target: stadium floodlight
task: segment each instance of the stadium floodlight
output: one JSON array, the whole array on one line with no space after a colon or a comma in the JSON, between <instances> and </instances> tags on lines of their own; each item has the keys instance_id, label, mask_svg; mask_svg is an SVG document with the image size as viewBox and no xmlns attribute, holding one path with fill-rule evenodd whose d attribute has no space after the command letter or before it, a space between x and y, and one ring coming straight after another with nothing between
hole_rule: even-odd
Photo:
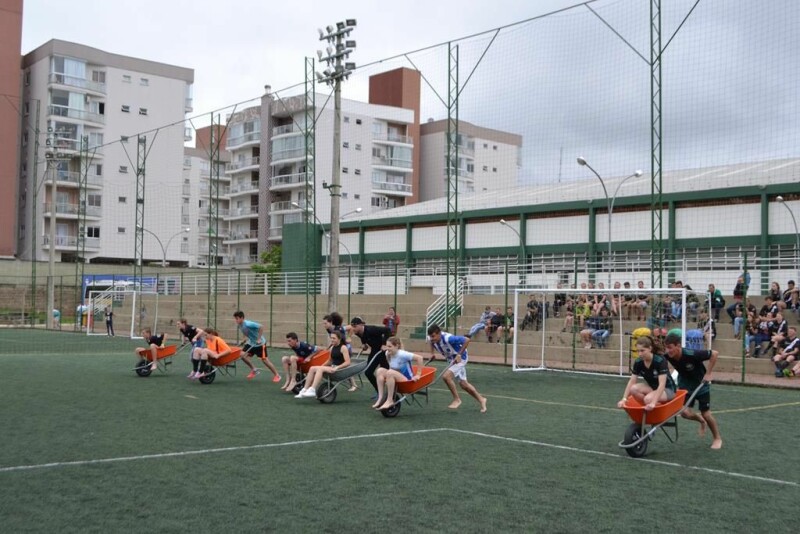
<instances>
[{"instance_id":1,"label":"stadium floodlight","mask_svg":"<svg viewBox=\"0 0 800 534\"><path fill-rule=\"evenodd\" d=\"M607 254L608 282L609 289L611 288L612 254L612 217L615 200L620 189L624 182L633 177L640 177L644 173L640 170L637 170L632 174L626 177L619 182L612 196L609 196L607 188L604 180L587 161L585 158L579 156L575 159L579 165L587 167L596 177L600 182L607 202L608 224L608 250Z\"/></svg>"}]
</instances>

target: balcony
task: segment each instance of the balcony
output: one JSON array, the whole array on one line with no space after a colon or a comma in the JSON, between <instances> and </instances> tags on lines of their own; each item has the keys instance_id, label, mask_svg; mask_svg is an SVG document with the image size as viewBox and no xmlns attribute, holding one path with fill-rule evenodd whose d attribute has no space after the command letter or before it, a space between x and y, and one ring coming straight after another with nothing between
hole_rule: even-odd
<instances>
[{"instance_id":1,"label":"balcony","mask_svg":"<svg viewBox=\"0 0 800 534\"><path fill-rule=\"evenodd\" d=\"M191 113L193 110L193 98L187 97L185 99L185 113Z\"/></svg>"},{"instance_id":2,"label":"balcony","mask_svg":"<svg viewBox=\"0 0 800 534\"><path fill-rule=\"evenodd\" d=\"M79 187L81 178L81 174L77 172L60 170L56 170L56 179L60 186L70 186ZM86 182L87 187L93 187L97 188L103 186L102 177L94 175L87 175ZM46 180L47 183L50 180Z\"/></svg>"},{"instance_id":3,"label":"balcony","mask_svg":"<svg viewBox=\"0 0 800 534\"><path fill-rule=\"evenodd\" d=\"M255 183L251 182L249 183L242 183L236 184L231 186L227 196L234 196L236 195L258 193L259 187L257 182Z\"/></svg>"},{"instance_id":4,"label":"balcony","mask_svg":"<svg viewBox=\"0 0 800 534\"><path fill-rule=\"evenodd\" d=\"M384 181L372 180L372 191L379 191L385 194L394 194L402 196L412 196L412 185L403 183L387 182Z\"/></svg>"},{"instance_id":5,"label":"balcony","mask_svg":"<svg viewBox=\"0 0 800 534\"><path fill-rule=\"evenodd\" d=\"M229 209L219 209L219 207L216 211L216 217L217 219L228 216ZM199 216L207 218L209 217L209 213L208 206L204 206L206 207L201 207L199 212Z\"/></svg>"},{"instance_id":6,"label":"balcony","mask_svg":"<svg viewBox=\"0 0 800 534\"><path fill-rule=\"evenodd\" d=\"M299 208L292 205L294 203L291 201L278 201L270 204L270 210L272 213L284 211L300 211L305 208L302 202Z\"/></svg>"},{"instance_id":7,"label":"balcony","mask_svg":"<svg viewBox=\"0 0 800 534\"><path fill-rule=\"evenodd\" d=\"M49 76L49 83L79 88L84 90L103 95L107 92L105 83L95 82L80 78L75 77L60 73L51 73Z\"/></svg>"},{"instance_id":8,"label":"balcony","mask_svg":"<svg viewBox=\"0 0 800 534\"><path fill-rule=\"evenodd\" d=\"M182 196L187 196L187 197L191 196L191 186L188 184L183 184L182 187Z\"/></svg>"},{"instance_id":9,"label":"balcony","mask_svg":"<svg viewBox=\"0 0 800 534\"><path fill-rule=\"evenodd\" d=\"M226 244L230 244L252 242L257 242L258 238L258 230L243 231L237 230L232 230L227 238L223 242Z\"/></svg>"},{"instance_id":10,"label":"balcony","mask_svg":"<svg viewBox=\"0 0 800 534\"><path fill-rule=\"evenodd\" d=\"M296 133L299 134L304 134L303 130L296 124L288 124L279 126L273 128L272 133L272 137L278 136Z\"/></svg>"},{"instance_id":11,"label":"balcony","mask_svg":"<svg viewBox=\"0 0 800 534\"><path fill-rule=\"evenodd\" d=\"M251 206L242 207L236 208L230 208L228 215L224 218L229 219L237 218L258 217L258 206L253 205Z\"/></svg>"},{"instance_id":12,"label":"balcony","mask_svg":"<svg viewBox=\"0 0 800 534\"><path fill-rule=\"evenodd\" d=\"M295 173L276 176L271 179L271 183L270 190L272 191L292 189L301 186L309 185L308 175L304 172L300 173Z\"/></svg>"},{"instance_id":13,"label":"balcony","mask_svg":"<svg viewBox=\"0 0 800 534\"><path fill-rule=\"evenodd\" d=\"M393 170L398 169L410 172L412 171L412 161L384 156L373 156L372 161L373 166L380 167L385 167Z\"/></svg>"},{"instance_id":14,"label":"balcony","mask_svg":"<svg viewBox=\"0 0 800 534\"><path fill-rule=\"evenodd\" d=\"M297 148L293 149L289 149L276 152L273 152L271 164L272 166L281 165L294 161L303 161L306 157L306 152L305 148Z\"/></svg>"},{"instance_id":15,"label":"balcony","mask_svg":"<svg viewBox=\"0 0 800 534\"><path fill-rule=\"evenodd\" d=\"M192 141L193 137L193 129L189 127L185 127L184 130L184 141L187 142Z\"/></svg>"},{"instance_id":16,"label":"balcony","mask_svg":"<svg viewBox=\"0 0 800 534\"><path fill-rule=\"evenodd\" d=\"M372 137L373 141L382 142L392 144L413 145L413 140L410 136L401 135L390 133L383 132L381 133L373 133Z\"/></svg>"},{"instance_id":17,"label":"balcony","mask_svg":"<svg viewBox=\"0 0 800 534\"><path fill-rule=\"evenodd\" d=\"M223 265L250 265L259 262L258 256L254 255L233 255L235 256L223 257Z\"/></svg>"},{"instance_id":18,"label":"balcony","mask_svg":"<svg viewBox=\"0 0 800 534\"><path fill-rule=\"evenodd\" d=\"M281 240L282 238L282 227L271 227L269 230L268 236L268 240L274 241L275 240Z\"/></svg>"},{"instance_id":19,"label":"balcony","mask_svg":"<svg viewBox=\"0 0 800 534\"><path fill-rule=\"evenodd\" d=\"M54 243L56 249L70 249L75 250L78 245L78 236L60 236L56 235ZM100 238L85 238L84 248L87 249L98 250L100 247ZM50 241L50 235L44 235L42 245L44 247L49 247Z\"/></svg>"},{"instance_id":20,"label":"balcony","mask_svg":"<svg viewBox=\"0 0 800 534\"><path fill-rule=\"evenodd\" d=\"M251 170L254 170L258 168L260 161L260 157L250 157L252 158L247 158L226 164L225 172L229 174Z\"/></svg>"},{"instance_id":21,"label":"balcony","mask_svg":"<svg viewBox=\"0 0 800 534\"><path fill-rule=\"evenodd\" d=\"M226 146L226 150L230 151L248 144L259 144L261 137L261 131L256 131L245 134L238 137L228 138Z\"/></svg>"},{"instance_id":22,"label":"balcony","mask_svg":"<svg viewBox=\"0 0 800 534\"><path fill-rule=\"evenodd\" d=\"M50 105L48 108L48 113L52 116L63 117L90 122L101 125L105 124L105 116L97 113L94 113L79 109L71 108L59 105Z\"/></svg>"},{"instance_id":23,"label":"balcony","mask_svg":"<svg viewBox=\"0 0 800 534\"><path fill-rule=\"evenodd\" d=\"M465 169L458 169L456 170L458 178L470 179L474 179L474 173L473 171L469 171ZM446 177L448 173L448 169L446 168L445 167L444 172L445 177Z\"/></svg>"},{"instance_id":24,"label":"balcony","mask_svg":"<svg viewBox=\"0 0 800 534\"><path fill-rule=\"evenodd\" d=\"M56 203L56 216L65 218L76 219L78 218L79 204L60 203ZM91 206L87 206L85 211L87 217L98 218L102 217L102 211L100 207ZM49 216L51 212L51 203L47 201L44 205L44 216Z\"/></svg>"},{"instance_id":25,"label":"balcony","mask_svg":"<svg viewBox=\"0 0 800 534\"><path fill-rule=\"evenodd\" d=\"M211 187L207 184L202 184L200 187L200 195L204 197L209 197L211 194ZM230 194L230 186L217 186L217 192L219 196L225 196Z\"/></svg>"}]
</instances>

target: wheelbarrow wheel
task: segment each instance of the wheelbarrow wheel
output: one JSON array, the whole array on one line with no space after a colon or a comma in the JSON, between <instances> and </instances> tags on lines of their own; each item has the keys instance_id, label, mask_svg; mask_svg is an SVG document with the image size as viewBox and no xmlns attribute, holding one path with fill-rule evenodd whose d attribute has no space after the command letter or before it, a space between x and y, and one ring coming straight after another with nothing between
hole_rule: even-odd
<instances>
[{"instance_id":1,"label":"wheelbarrow wheel","mask_svg":"<svg viewBox=\"0 0 800 534\"><path fill-rule=\"evenodd\" d=\"M380 411L382 415L387 418L391 418L395 417L399 414L401 407L401 403L396 401L400 398L396 395L394 398L395 403L389 408Z\"/></svg>"},{"instance_id":2,"label":"wheelbarrow wheel","mask_svg":"<svg viewBox=\"0 0 800 534\"><path fill-rule=\"evenodd\" d=\"M302 373L297 373L295 377L296 384L292 389L292 393L297 394L303 389L303 381L305 377Z\"/></svg>"},{"instance_id":3,"label":"wheelbarrow wheel","mask_svg":"<svg viewBox=\"0 0 800 534\"><path fill-rule=\"evenodd\" d=\"M210 364L204 363L201 367L202 372L206 373L206 375L198 379L200 383L207 385L213 383L216 377L216 373L214 369Z\"/></svg>"},{"instance_id":4,"label":"wheelbarrow wheel","mask_svg":"<svg viewBox=\"0 0 800 534\"><path fill-rule=\"evenodd\" d=\"M317 398L320 402L324 404L328 404L333 403L336 399L337 393L337 389L331 387L327 382L323 382L317 390Z\"/></svg>"},{"instance_id":5,"label":"wheelbarrow wheel","mask_svg":"<svg viewBox=\"0 0 800 534\"><path fill-rule=\"evenodd\" d=\"M626 430L623 443L628 444L632 443L640 439L642 435L641 429L641 425L637 423L631 423ZM625 450L631 457L640 458L646 454L649 440L649 437L634 447L625 448Z\"/></svg>"},{"instance_id":6,"label":"wheelbarrow wheel","mask_svg":"<svg viewBox=\"0 0 800 534\"><path fill-rule=\"evenodd\" d=\"M137 365L135 371L139 377L148 377L153 372L150 368L151 363L146 359L141 359Z\"/></svg>"}]
</instances>

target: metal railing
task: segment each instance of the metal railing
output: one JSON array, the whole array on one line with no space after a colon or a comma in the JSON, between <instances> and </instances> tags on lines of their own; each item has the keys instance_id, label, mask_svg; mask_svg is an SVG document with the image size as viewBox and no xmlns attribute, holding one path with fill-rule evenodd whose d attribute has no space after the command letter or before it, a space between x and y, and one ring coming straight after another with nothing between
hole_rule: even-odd
<instances>
[{"instance_id":1,"label":"metal railing","mask_svg":"<svg viewBox=\"0 0 800 534\"><path fill-rule=\"evenodd\" d=\"M55 246L58 247L75 248L78 243L78 236L62 236L56 235L54 242ZM96 249L100 248L100 242L99 238L88 238L84 238L86 248ZM45 234L42 238L42 246L49 246L50 242L50 236Z\"/></svg>"},{"instance_id":2,"label":"metal railing","mask_svg":"<svg viewBox=\"0 0 800 534\"><path fill-rule=\"evenodd\" d=\"M252 157L239 160L226 164L225 172L233 172L247 167L258 166L260 162L260 157Z\"/></svg>"},{"instance_id":3,"label":"metal railing","mask_svg":"<svg viewBox=\"0 0 800 534\"><path fill-rule=\"evenodd\" d=\"M231 149L242 145L247 143L256 142L260 141L261 137L261 131L255 131L242 135L238 137L234 137L228 138L226 146L226 150L231 150Z\"/></svg>"},{"instance_id":4,"label":"metal railing","mask_svg":"<svg viewBox=\"0 0 800 534\"><path fill-rule=\"evenodd\" d=\"M92 81L67 75L62 73L50 73L49 78L49 83L51 83L86 89L95 92L105 94L106 92L106 84Z\"/></svg>"},{"instance_id":5,"label":"metal railing","mask_svg":"<svg viewBox=\"0 0 800 534\"><path fill-rule=\"evenodd\" d=\"M55 208L57 214L68 215L73 215L77 216L79 211L79 205L66 203L56 203ZM92 217L101 217L102 211L100 207L90 206L86 206L86 215ZM45 214L50 214L52 203L48 202L44 202L44 210Z\"/></svg>"},{"instance_id":6,"label":"metal railing","mask_svg":"<svg viewBox=\"0 0 800 534\"><path fill-rule=\"evenodd\" d=\"M377 165L386 166L397 168L410 169L412 168L412 161L403 159L386 157L387 156L373 156L372 159L373 164Z\"/></svg>"},{"instance_id":7,"label":"metal railing","mask_svg":"<svg viewBox=\"0 0 800 534\"><path fill-rule=\"evenodd\" d=\"M235 208L230 208L226 217L232 218L233 217L237 217L253 215L258 215L258 205L252 205L250 206Z\"/></svg>"},{"instance_id":8,"label":"metal railing","mask_svg":"<svg viewBox=\"0 0 800 534\"><path fill-rule=\"evenodd\" d=\"M271 188L277 188L283 186L305 185L308 181L307 177L308 177L307 173L301 172L302 173L297 173L274 176L271 180Z\"/></svg>"},{"instance_id":9,"label":"metal railing","mask_svg":"<svg viewBox=\"0 0 800 534\"><path fill-rule=\"evenodd\" d=\"M54 105L50 105L48 109L49 114L55 116L64 117L81 120L92 122L100 124L105 124L105 116L97 113L90 112L85 110L70 108L68 106Z\"/></svg>"},{"instance_id":10,"label":"metal railing","mask_svg":"<svg viewBox=\"0 0 800 534\"><path fill-rule=\"evenodd\" d=\"M383 141L400 143L407 144L413 144L413 139L410 137L405 135L393 134L384 132L380 133L373 133L371 138L375 141Z\"/></svg>"},{"instance_id":11,"label":"metal railing","mask_svg":"<svg viewBox=\"0 0 800 534\"><path fill-rule=\"evenodd\" d=\"M412 187L410 184L389 182L374 180L372 182L372 188L375 190L405 193L412 194Z\"/></svg>"}]
</instances>

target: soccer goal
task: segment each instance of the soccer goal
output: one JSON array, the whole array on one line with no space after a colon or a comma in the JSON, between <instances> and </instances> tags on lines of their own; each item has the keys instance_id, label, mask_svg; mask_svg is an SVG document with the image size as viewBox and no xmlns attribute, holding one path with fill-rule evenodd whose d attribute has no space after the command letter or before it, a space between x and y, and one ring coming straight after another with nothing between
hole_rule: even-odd
<instances>
[{"instance_id":1,"label":"soccer goal","mask_svg":"<svg viewBox=\"0 0 800 534\"><path fill-rule=\"evenodd\" d=\"M127 337L134 339L141 339L141 330L149 327L155 334L158 318L158 292L141 292L133 290L116 288L111 288L107 290L90 292L84 320L84 325L87 335L107 335L106 318L106 311L113 312L112 320L115 335Z\"/></svg>"},{"instance_id":2,"label":"soccer goal","mask_svg":"<svg viewBox=\"0 0 800 534\"><path fill-rule=\"evenodd\" d=\"M681 328L683 345L702 349L706 341L701 329L694 328L708 319L708 295L680 288L672 289L516 289L514 295L515 330L513 341L512 366L514 371L534 371L545 370L622 375L627 375L635 355L635 340L644 335L664 336L672 328Z\"/></svg>"}]
</instances>

